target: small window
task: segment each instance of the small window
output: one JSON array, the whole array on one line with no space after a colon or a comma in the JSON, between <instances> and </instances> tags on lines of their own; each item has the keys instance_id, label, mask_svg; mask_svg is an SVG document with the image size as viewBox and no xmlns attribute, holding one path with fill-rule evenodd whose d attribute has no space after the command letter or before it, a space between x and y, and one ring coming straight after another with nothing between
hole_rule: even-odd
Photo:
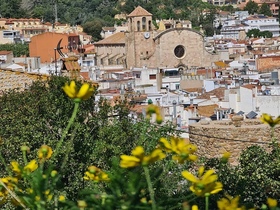
<instances>
[{"instance_id":1,"label":"small window","mask_svg":"<svg viewBox=\"0 0 280 210\"><path fill-rule=\"evenodd\" d=\"M156 78L156 74L150 74L149 77L150 80L155 80Z\"/></svg>"},{"instance_id":2,"label":"small window","mask_svg":"<svg viewBox=\"0 0 280 210\"><path fill-rule=\"evenodd\" d=\"M146 17L143 17L142 20L142 31L146 31Z\"/></svg>"},{"instance_id":3,"label":"small window","mask_svg":"<svg viewBox=\"0 0 280 210\"><path fill-rule=\"evenodd\" d=\"M140 21L137 21L137 31L140 31Z\"/></svg>"}]
</instances>

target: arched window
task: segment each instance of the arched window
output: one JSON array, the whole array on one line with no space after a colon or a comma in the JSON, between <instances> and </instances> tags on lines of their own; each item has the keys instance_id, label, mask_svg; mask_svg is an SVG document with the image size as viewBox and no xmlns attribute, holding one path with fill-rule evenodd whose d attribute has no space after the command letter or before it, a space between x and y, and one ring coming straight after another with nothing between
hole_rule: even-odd
<instances>
[{"instance_id":1,"label":"arched window","mask_svg":"<svg viewBox=\"0 0 280 210\"><path fill-rule=\"evenodd\" d=\"M150 32L152 29L152 24L151 20L148 21L148 26Z\"/></svg>"},{"instance_id":2,"label":"arched window","mask_svg":"<svg viewBox=\"0 0 280 210\"><path fill-rule=\"evenodd\" d=\"M142 31L146 31L146 17L143 17L142 20Z\"/></svg>"},{"instance_id":3,"label":"arched window","mask_svg":"<svg viewBox=\"0 0 280 210\"><path fill-rule=\"evenodd\" d=\"M137 21L137 31L140 31L140 21Z\"/></svg>"}]
</instances>

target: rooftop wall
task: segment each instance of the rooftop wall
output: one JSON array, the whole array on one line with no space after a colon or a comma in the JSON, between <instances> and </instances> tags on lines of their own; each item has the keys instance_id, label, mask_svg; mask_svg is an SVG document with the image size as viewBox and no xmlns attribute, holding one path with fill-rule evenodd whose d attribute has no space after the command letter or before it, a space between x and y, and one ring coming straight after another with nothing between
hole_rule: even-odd
<instances>
[{"instance_id":1,"label":"rooftop wall","mask_svg":"<svg viewBox=\"0 0 280 210\"><path fill-rule=\"evenodd\" d=\"M20 71L6 70L0 69L0 81L1 79L0 88L0 94L1 96L1 92L17 88L20 91L22 91L30 85L33 81L41 79L45 80L49 76L33 73L33 74Z\"/></svg>"},{"instance_id":2,"label":"rooftop wall","mask_svg":"<svg viewBox=\"0 0 280 210\"><path fill-rule=\"evenodd\" d=\"M241 127L235 127L231 120L223 121L212 121L208 123L204 121L193 124L189 126L189 138L191 143L195 144L198 148L198 152L199 156L206 157L221 157L221 154L226 151L232 153L230 160L231 163L236 164L241 153L245 149L250 146L257 145L265 148L269 151L269 143L271 142L270 131L270 127L261 123L260 120L251 120L247 119L242 122ZM280 126L275 128L275 136L278 140L280 136Z\"/></svg>"}]
</instances>

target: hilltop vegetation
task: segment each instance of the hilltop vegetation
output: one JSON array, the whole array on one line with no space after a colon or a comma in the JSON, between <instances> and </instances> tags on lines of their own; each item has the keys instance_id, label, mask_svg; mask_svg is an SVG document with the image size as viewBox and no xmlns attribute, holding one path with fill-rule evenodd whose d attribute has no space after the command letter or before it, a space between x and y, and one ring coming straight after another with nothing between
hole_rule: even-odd
<instances>
[{"instance_id":1,"label":"hilltop vegetation","mask_svg":"<svg viewBox=\"0 0 280 210\"><path fill-rule=\"evenodd\" d=\"M55 19L55 1L57 6L57 13L58 21L62 23L68 23L72 25L80 25L85 26L90 29L87 32L95 36L96 39L99 39L98 35L100 32L101 26L112 26L115 24L120 24L120 21L115 20L114 16L121 13L128 14L133 11L133 9L139 5L146 9L148 11L153 14L153 19L166 19L170 18L179 19L187 19L191 21L194 27L204 26L206 29L212 26L213 14L215 14L216 10L214 6L203 2L200 0L189 0L185 1L177 0L155 0L151 1L145 0L124 1L112 0L90 0L92 1L80 0L73 1L67 0L2 0L1 2L0 15L4 18L39 18L43 21L53 23ZM206 9L211 10L211 15L203 16L201 12ZM99 33L94 32L99 30Z\"/></svg>"}]
</instances>

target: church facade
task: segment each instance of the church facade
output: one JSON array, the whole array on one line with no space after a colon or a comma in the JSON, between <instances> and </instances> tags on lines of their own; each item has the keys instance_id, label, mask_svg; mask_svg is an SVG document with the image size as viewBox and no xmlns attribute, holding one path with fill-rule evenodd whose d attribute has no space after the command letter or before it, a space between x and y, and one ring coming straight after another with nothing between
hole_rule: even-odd
<instances>
[{"instance_id":1,"label":"church facade","mask_svg":"<svg viewBox=\"0 0 280 210\"><path fill-rule=\"evenodd\" d=\"M128 26L128 32L123 33L124 39L124 45L113 45L111 36L110 41L106 46L106 39L96 43L97 61L97 65L102 63L102 65L111 63L113 63L111 59L110 63L100 59L99 55L104 55L105 51L110 52L116 51L116 46L117 47L122 47L122 50L117 50L119 52L124 52L125 56L123 64L124 69L143 68L141 67L162 69L167 68L177 68L184 70L194 67L210 67L214 61L219 60L219 55L210 53L205 48L205 43L203 34L192 29L183 27L178 24L178 26L164 30L157 30L152 22L152 14L139 6L127 16ZM118 55L108 55L108 58L120 57ZM113 34L112 36L121 36ZM114 63L120 63L118 60ZM115 48L113 50L109 48Z\"/></svg>"}]
</instances>

